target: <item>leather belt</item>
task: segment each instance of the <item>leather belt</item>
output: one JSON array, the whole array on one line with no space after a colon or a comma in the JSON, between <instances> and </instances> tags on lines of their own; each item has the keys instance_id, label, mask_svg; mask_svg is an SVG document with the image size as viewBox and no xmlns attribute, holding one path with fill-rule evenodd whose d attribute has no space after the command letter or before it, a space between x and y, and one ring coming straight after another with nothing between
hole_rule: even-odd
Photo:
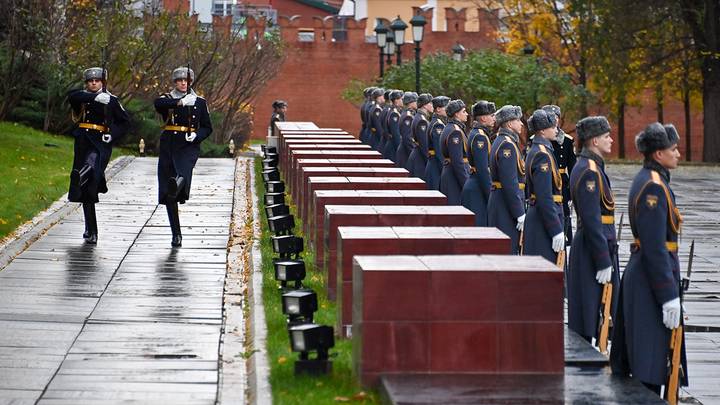
<instances>
[{"instance_id":1,"label":"leather belt","mask_svg":"<svg viewBox=\"0 0 720 405\"><path fill-rule=\"evenodd\" d=\"M197 129L193 128L184 126L165 125L162 130L169 131L189 132L193 132Z\"/></svg>"},{"instance_id":2,"label":"leather belt","mask_svg":"<svg viewBox=\"0 0 720 405\"><path fill-rule=\"evenodd\" d=\"M78 124L79 128L90 129L95 130L101 132L108 132L109 128L104 126L90 123L80 123Z\"/></svg>"},{"instance_id":3,"label":"leather belt","mask_svg":"<svg viewBox=\"0 0 720 405\"><path fill-rule=\"evenodd\" d=\"M496 189L502 189L502 183L498 181L494 181L493 183L492 181L492 186ZM520 190L524 190L525 188L525 184L523 183L518 183L519 188Z\"/></svg>"},{"instance_id":4,"label":"leather belt","mask_svg":"<svg viewBox=\"0 0 720 405\"><path fill-rule=\"evenodd\" d=\"M614 224L614 216L612 215L602 215L601 218L601 223L603 224L610 225Z\"/></svg>"},{"instance_id":5,"label":"leather belt","mask_svg":"<svg viewBox=\"0 0 720 405\"><path fill-rule=\"evenodd\" d=\"M561 195L553 195L553 201L556 203L562 203L563 201L563 196ZM536 200L536 196L535 194L531 194L530 199L535 200Z\"/></svg>"},{"instance_id":6,"label":"leather belt","mask_svg":"<svg viewBox=\"0 0 720 405\"><path fill-rule=\"evenodd\" d=\"M677 242L669 241L665 241L665 245L668 251L677 253L676 252L678 251L678 246ZM634 241L631 245L631 250L634 249L635 251L639 250L641 245L639 239L634 239Z\"/></svg>"},{"instance_id":7,"label":"leather belt","mask_svg":"<svg viewBox=\"0 0 720 405\"><path fill-rule=\"evenodd\" d=\"M429 156L435 156L436 154L437 153L433 150L429 150Z\"/></svg>"}]
</instances>

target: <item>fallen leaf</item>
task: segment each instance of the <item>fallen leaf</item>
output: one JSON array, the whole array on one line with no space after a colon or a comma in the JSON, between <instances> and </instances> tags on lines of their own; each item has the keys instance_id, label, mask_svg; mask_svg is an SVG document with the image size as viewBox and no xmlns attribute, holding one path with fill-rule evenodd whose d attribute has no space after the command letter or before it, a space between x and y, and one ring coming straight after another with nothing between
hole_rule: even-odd
<instances>
[{"instance_id":1,"label":"fallen leaf","mask_svg":"<svg viewBox=\"0 0 720 405\"><path fill-rule=\"evenodd\" d=\"M287 362L287 358L284 356L280 356L278 359L278 364L283 364Z\"/></svg>"}]
</instances>

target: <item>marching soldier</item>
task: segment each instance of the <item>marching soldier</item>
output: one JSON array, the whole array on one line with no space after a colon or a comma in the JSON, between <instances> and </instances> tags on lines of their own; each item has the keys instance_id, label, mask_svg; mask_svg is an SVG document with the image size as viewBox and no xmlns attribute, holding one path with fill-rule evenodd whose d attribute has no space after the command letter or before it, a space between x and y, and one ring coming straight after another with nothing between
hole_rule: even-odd
<instances>
[{"instance_id":1,"label":"marching soldier","mask_svg":"<svg viewBox=\"0 0 720 405\"><path fill-rule=\"evenodd\" d=\"M429 127L433 109L432 101L433 97L431 94L423 93L418 98L417 104L418 108L411 125L411 131L414 147L410 154L407 167L411 176L420 178L425 180L425 170L429 154L429 140L427 136L427 131Z\"/></svg>"},{"instance_id":2,"label":"marching soldier","mask_svg":"<svg viewBox=\"0 0 720 405\"><path fill-rule=\"evenodd\" d=\"M270 121L269 130L271 136L275 127L275 123L279 121L281 122L285 121L285 114L287 110L288 103L282 100L275 100L272 105L273 109L273 113L272 113Z\"/></svg>"},{"instance_id":3,"label":"marching soldier","mask_svg":"<svg viewBox=\"0 0 720 405\"><path fill-rule=\"evenodd\" d=\"M117 98L106 90L107 71L103 68L95 67L84 70L85 90L72 90L67 94L77 126L71 131L75 139L73 167L71 173L68 197L69 201L82 203L85 226L83 237L88 244L96 244L98 239L98 230L95 209L95 205L99 200L97 195L108 191L104 172L112 153L112 145L118 142L127 132L129 125L129 117Z\"/></svg>"},{"instance_id":4,"label":"marching soldier","mask_svg":"<svg viewBox=\"0 0 720 405\"><path fill-rule=\"evenodd\" d=\"M440 137L447 122L447 117L446 108L451 98L444 96L438 96L433 99L434 114L430 123L427 134L429 149L428 161L425 170L425 179L428 189L433 190L439 190L440 177L443 164L442 158L440 154Z\"/></svg>"},{"instance_id":5,"label":"marching soldier","mask_svg":"<svg viewBox=\"0 0 720 405\"><path fill-rule=\"evenodd\" d=\"M448 124L446 125L440 138L440 151L443 158L443 166L440 178L440 191L448 197L448 205L460 205L462 189L470 173L470 168L468 163L467 138L465 132L465 123L467 120L467 113L465 103L461 100L453 100L447 105Z\"/></svg>"},{"instance_id":6,"label":"marching soldier","mask_svg":"<svg viewBox=\"0 0 720 405\"><path fill-rule=\"evenodd\" d=\"M532 255L539 255L555 263L558 258L558 254L565 246L562 204L562 182L550 141L556 138L557 130L557 118L554 113L539 109L534 112L528 120L528 131L535 134L534 142L525 160L526 175L525 179L528 207L523 236L523 254Z\"/></svg>"},{"instance_id":7,"label":"marching soldier","mask_svg":"<svg viewBox=\"0 0 720 405\"><path fill-rule=\"evenodd\" d=\"M374 103L371 96L373 91L376 87L369 87L364 90L363 94L364 96L364 100L360 108L360 113L362 125L359 137L362 143L367 144L369 143L369 138L368 140L370 129L370 121L369 117L370 113L370 109Z\"/></svg>"},{"instance_id":8,"label":"marching soldier","mask_svg":"<svg viewBox=\"0 0 720 405\"><path fill-rule=\"evenodd\" d=\"M489 169L489 163L491 143L490 138L495 121L494 115L495 111L494 103L482 100L472 106L473 122L473 127L468 136L468 161L470 168L470 175L463 186L461 198L462 205L474 212L476 226L487 226L487 205L491 189L492 182Z\"/></svg>"},{"instance_id":9,"label":"marching soldier","mask_svg":"<svg viewBox=\"0 0 720 405\"><path fill-rule=\"evenodd\" d=\"M558 128L557 139L551 142L556 160L562 180L563 207L564 211L564 225L566 241L566 245L570 245L573 239L570 204L572 197L569 186L569 180L576 161L576 155L573 146L574 139L563 131L559 124L561 115L561 110L559 106L555 105L545 105L542 109L555 114L558 121Z\"/></svg>"},{"instance_id":10,"label":"marching soldier","mask_svg":"<svg viewBox=\"0 0 720 405\"><path fill-rule=\"evenodd\" d=\"M488 226L498 228L511 238L512 254L519 253L519 237L525 220L524 191L525 167L522 155L519 148L519 136L523 127L522 118L522 111L519 106L505 105L495 113L496 124L499 128L496 138L492 144L490 160L490 170L493 183L488 205Z\"/></svg>"},{"instance_id":11,"label":"marching soldier","mask_svg":"<svg viewBox=\"0 0 720 405\"><path fill-rule=\"evenodd\" d=\"M372 91L371 96L374 104L369 108L370 112L369 116L370 120L370 133L368 137L370 146L374 149L377 150L382 134L382 129L381 118L382 110L385 100L384 96L385 90L381 88L376 88Z\"/></svg>"},{"instance_id":12,"label":"marching soldier","mask_svg":"<svg viewBox=\"0 0 720 405\"><path fill-rule=\"evenodd\" d=\"M570 177L570 189L578 218L578 228L572 242L570 261L567 274L568 316L568 326L589 342L598 337L598 320L600 311L602 290L605 284L609 282L613 283L613 297L612 312L616 308L619 274L617 255L617 244L614 220L615 203L609 179L605 172L604 157L611 153L613 141L610 135L610 126L606 118L602 116L585 117L577 123L577 136L582 146L577 163Z\"/></svg>"},{"instance_id":13,"label":"marching soldier","mask_svg":"<svg viewBox=\"0 0 720 405\"><path fill-rule=\"evenodd\" d=\"M395 155L396 157L396 163L398 167L407 168L409 156L413 148L411 127L417 108L418 94L414 92L405 92L402 101L405 108L402 112L400 118L399 133L400 131L400 141Z\"/></svg>"},{"instance_id":14,"label":"marching soldier","mask_svg":"<svg viewBox=\"0 0 720 405\"><path fill-rule=\"evenodd\" d=\"M675 196L670 187L670 170L677 168L680 155L678 148L679 136L674 126L652 123L636 136L636 149L644 155L643 167L632 182L628 197L628 208L634 241L631 245L631 255L622 278L617 320L613 332L611 363L614 374L630 375L658 394L668 377L671 332L682 324L680 269L677 244L682 218L675 203ZM685 355L684 336L682 336L680 385L687 386L688 378Z\"/></svg>"},{"instance_id":15,"label":"marching soldier","mask_svg":"<svg viewBox=\"0 0 720 405\"><path fill-rule=\"evenodd\" d=\"M165 124L161 137L158 167L159 203L166 206L172 233L172 246L182 246L182 238L177 203L182 204L189 199L192 175L193 170L200 153L200 143L212 133L212 129L207 102L204 98L197 96L191 87L194 80L194 72L186 67L180 67L171 72L175 87L170 93L163 94L155 100L155 109L161 114Z\"/></svg>"},{"instance_id":16,"label":"marching soldier","mask_svg":"<svg viewBox=\"0 0 720 405\"><path fill-rule=\"evenodd\" d=\"M390 92L390 106L387 114L386 121L387 130L384 148L382 152L384 158L391 160L395 163L395 153L399 146L401 137L400 132L400 120L401 110L403 106L403 100L404 92L401 90L394 90Z\"/></svg>"},{"instance_id":17,"label":"marching soldier","mask_svg":"<svg viewBox=\"0 0 720 405\"><path fill-rule=\"evenodd\" d=\"M382 154L384 152L388 134L387 119L389 113L393 102L390 101L390 95L394 90L386 89L383 95L384 101L381 105L380 122L380 130L377 142L375 149Z\"/></svg>"}]
</instances>

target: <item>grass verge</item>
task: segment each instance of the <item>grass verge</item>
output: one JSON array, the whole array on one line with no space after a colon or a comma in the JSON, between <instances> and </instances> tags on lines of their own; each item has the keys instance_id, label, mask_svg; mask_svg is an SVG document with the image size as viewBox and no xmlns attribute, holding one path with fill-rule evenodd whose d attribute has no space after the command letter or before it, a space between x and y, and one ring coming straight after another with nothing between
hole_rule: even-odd
<instances>
[{"instance_id":1,"label":"grass verge","mask_svg":"<svg viewBox=\"0 0 720 405\"><path fill-rule=\"evenodd\" d=\"M0 181L0 219L0 238L6 236L23 223L31 219L39 212L45 209L66 192L68 188L70 171L73 159L73 139L68 136L55 135L36 130L20 124L8 122L0 122L0 168L3 172ZM125 154L133 154L129 150L114 148L113 158Z\"/></svg>"},{"instance_id":2,"label":"grass verge","mask_svg":"<svg viewBox=\"0 0 720 405\"><path fill-rule=\"evenodd\" d=\"M259 198L262 235L261 242L263 281L263 295L268 331L267 342L270 366L270 381L272 388L273 399L276 404L322 404L353 403L378 403L378 398L375 392L362 390L352 372L352 361L351 342L347 340L336 340L336 345L331 351L334 372L327 376L314 377L294 375L294 362L298 357L298 353L291 353L286 318L282 313L280 285L274 278L273 253L262 196L265 192L262 177L262 164L260 158L255 158L255 167L256 191ZM314 266L314 251L305 251L301 257L306 263L307 276L303 285L317 292L319 309L314 316L315 323L334 326L336 319L336 304L327 299L325 288L325 277ZM297 217L295 207L291 201L287 201L296 220L295 235L304 237L302 224Z\"/></svg>"}]
</instances>

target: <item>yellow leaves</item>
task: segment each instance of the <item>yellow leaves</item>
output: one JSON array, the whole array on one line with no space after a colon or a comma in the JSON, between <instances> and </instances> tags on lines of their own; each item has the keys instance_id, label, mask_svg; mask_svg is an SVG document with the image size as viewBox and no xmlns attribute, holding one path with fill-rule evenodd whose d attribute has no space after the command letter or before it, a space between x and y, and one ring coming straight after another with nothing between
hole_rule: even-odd
<instances>
[{"instance_id":1,"label":"yellow leaves","mask_svg":"<svg viewBox=\"0 0 720 405\"><path fill-rule=\"evenodd\" d=\"M279 365L280 364L284 364L288 361L287 357L283 356L280 356L277 361Z\"/></svg>"},{"instance_id":2,"label":"yellow leaves","mask_svg":"<svg viewBox=\"0 0 720 405\"><path fill-rule=\"evenodd\" d=\"M8 223L8 221L3 218L0 218L0 225L7 225Z\"/></svg>"},{"instance_id":3,"label":"yellow leaves","mask_svg":"<svg viewBox=\"0 0 720 405\"><path fill-rule=\"evenodd\" d=\"M345 403L350 402L364 402L369 399L369 395L364 391L361 391L357 393L350 397L342 396L336 396L334 399L335 402L341 402Z\"/></svg>"}]
</instances>

